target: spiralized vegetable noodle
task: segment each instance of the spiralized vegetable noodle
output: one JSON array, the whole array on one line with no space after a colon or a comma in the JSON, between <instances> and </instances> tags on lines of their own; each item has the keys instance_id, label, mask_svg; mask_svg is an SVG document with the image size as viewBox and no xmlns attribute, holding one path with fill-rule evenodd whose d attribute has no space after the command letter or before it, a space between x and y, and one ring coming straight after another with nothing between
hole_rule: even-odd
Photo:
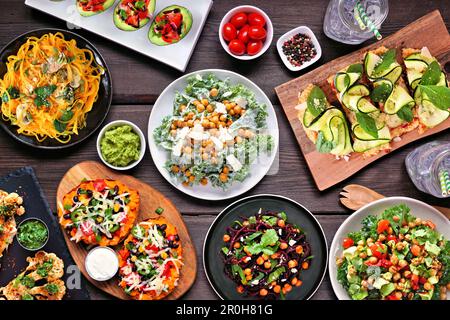
<instances>
[{"instance_id":1,"label":"spiralized vegetable noodle","mask_svg":"<svg viewBox=\"0 0 450 320\"><path fill-rule=\"evenodd\" d=\"M1 111L3 119L18 127L17 132L27 136L34 136L40 143L48 138L55 139L62 143L67 143L71 140L71 136L86 126L87 114L91 111L98 96L99 86L103 68L95 63L93 54L90 50L78 48L75 40L66 40L62 33L50 33L39 37L29 37L25 43L20 47L16 55L9 56L6 64L7 72L0 81L0 95L2 100Z\"/></svg>"}]
</instances>

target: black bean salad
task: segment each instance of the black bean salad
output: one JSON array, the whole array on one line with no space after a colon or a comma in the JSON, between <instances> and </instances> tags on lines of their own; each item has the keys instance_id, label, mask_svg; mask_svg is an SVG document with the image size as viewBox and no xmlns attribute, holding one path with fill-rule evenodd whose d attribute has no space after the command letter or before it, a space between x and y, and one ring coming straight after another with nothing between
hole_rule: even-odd
<instances>
[{"instance_id":1,"label":"black bean salad","mask_svg":"<svg viewBox=\"0 0 450 320\"><path fill-rule=\"evenodd\" d=\"M305 63L310 61L317 55L317 51L310 37L307 35L300 33L298 33L283 43L282 50L285 55L286 55L287 59L293 66L298 67Z\"/></svg>"},{"instance_id":2,"label":"black bean salad","mask_svg":"<svg viewBox=\"0 0 450 320\"><path fill-rule=\"evenodd\" d=\"M284 299L286 294L290 292L294 287L299 287L303 284L300 276L301 270L309 269L312 257L310 245L307 240L305 234L300 227L287 222L287 216L285 212L261 211L255 215L234 221L232 225L228 227L223 237L224 245L222 249L222 255L225 265L224 271L237 285L237 292L246 296L251 296L263 299Z\"/></svg>"}]
</instances>

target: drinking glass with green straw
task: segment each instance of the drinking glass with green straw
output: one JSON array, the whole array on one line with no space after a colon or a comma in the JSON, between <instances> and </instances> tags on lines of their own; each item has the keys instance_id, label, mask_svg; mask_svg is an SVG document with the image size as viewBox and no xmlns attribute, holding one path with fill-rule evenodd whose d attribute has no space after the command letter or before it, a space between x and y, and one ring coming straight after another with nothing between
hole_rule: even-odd
<instances>
[{"instance_id":1,"label":"drinking glass with green straw","mask_svg":"<svg viewBox=\"0 0 450 320\"><path fill-rule=\"evenodd\" d=\"M375 25L368 17L360 1L357 1L355 7L355 8L358 13L358 14L355 18L361 26L361 22L364 26L367 26L374 34L377 40L381 40L382 36L379 31ZM362 29L363 30L366 28Z\"/></svg>"},{"instance_id":2,"label":"drinking glass with green straw","mask_svg":"<svg viewBox=\"0 0 450 320\"><path fill-rule=\"evenodd\" d=\"M441 186L442 196L445 196L443 197L450 195L450 179L448 170L441 170L439 174L439 179Z\"/></svg>"}]
</instances>

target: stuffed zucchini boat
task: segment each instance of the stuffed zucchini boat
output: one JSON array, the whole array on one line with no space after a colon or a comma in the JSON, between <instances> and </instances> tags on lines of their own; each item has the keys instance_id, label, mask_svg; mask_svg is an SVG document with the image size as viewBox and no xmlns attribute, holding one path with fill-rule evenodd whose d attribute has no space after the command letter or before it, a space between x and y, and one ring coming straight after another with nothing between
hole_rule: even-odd
<instances>
[{"instance_id":1,"label":"stuffed zucchini boat","mask_svg":"<svg viewBox=\"0 0 450 320\"><path fill-rule=\"evenodd\" d=\"M184 7L176 5L167 7L157 14L150 28L148 36L151 42L159 46L163 46L176 43L183 39L189 32L192 26L193 19L190 11Z\"/></svg>"},{"instance_id":2,"label":"stuffed zucchini boat","mask_svg":"<svg viewBox=\"0 0 450 320\"><path fill-rule=\"evenodd\" d=\"M113 4L114 4L115 0L77 0L76 3L77 5L77 9L80 15L87 17L95 15L103 12L110 8Z\"/></svg>"},{"instance_id":3,"label":"stuffed zucchini boat","mask_svg":"<svg viewBox=\"0 0 450 320\"><path fill-rule=\"evenodd\" d=\"M450 91L447 78L438 61L434 58L426 47L419 49L403 49L403 55L407 76L409 86L414 93L414 97L417 107L418 118L420 123L418 132L423 133L427 128L431 128L437 126L448 118L450 114Z\"/></svg>"},{"instance_id":4,"label":"stuffed zucchini boat","mask_svg":"<svg viewBox=\"0 0 450 320\"><path fill-rule=\"evenodd\" d=\"M115 25L120 29L126 31L135 31L143 27L148 24L152 17L155 10L156 0L120 0L114 11L113 18Z\"/></svg>"},{"instance_id":5,"label":"stuffed zucchini boat","mask_svg":"<svg viewBox=\"0 0 450 320\"><path fill-rule=\"evenodd\" d=\"M323 91L317 86L310 84L302 93L299 98L299 104L296 108L298 111L298 117L309 139L316 145L317 151L324 153L329 153L339 157L344 157L353 151L350 139L349 131L346 119L343 112L339 109L330 105Z\"/></svg>"},{"instance_id":6,"label":"stuffed zucchini boat","mask_svg":"<svg viewBox=\"0 0 450 320\"><path fill-rule=\"evenodd\" d=\"M373 87L371 98L373 102L378 103L379 108L386 114L385 121L390 130L392 137L399 137L404 134L417 128L418 124L415 102L412 96L409 94L408 89L402 77L402 68L397 59L397 53L396 49L388 49L383 46L375 50L367 52L364 59L364 68L367 76Z\"/></svg>"}]
</instances>

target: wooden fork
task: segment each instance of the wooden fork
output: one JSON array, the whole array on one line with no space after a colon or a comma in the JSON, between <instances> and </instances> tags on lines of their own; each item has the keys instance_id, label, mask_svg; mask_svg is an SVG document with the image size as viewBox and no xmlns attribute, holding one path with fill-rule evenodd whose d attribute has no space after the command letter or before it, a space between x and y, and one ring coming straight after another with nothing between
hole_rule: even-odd
<instances>
[{"instance_id":1,"label":"wooden fork","mask_svg":"<svg viewBox=\"0 0 450 320\"><path fill-rule=\"evenodd\" d=\"M385 196L381 195L373 190L363 186L355 184L345 186L340 194L342 196L340 199L341 203L346 207L353 210L357 210L363 206L367 204L380 199L385 198ZM442 213L448 218L450 219L450 208L446 208L437 206L432 206L436 209Z\"/></svg>"}]
</instances>

